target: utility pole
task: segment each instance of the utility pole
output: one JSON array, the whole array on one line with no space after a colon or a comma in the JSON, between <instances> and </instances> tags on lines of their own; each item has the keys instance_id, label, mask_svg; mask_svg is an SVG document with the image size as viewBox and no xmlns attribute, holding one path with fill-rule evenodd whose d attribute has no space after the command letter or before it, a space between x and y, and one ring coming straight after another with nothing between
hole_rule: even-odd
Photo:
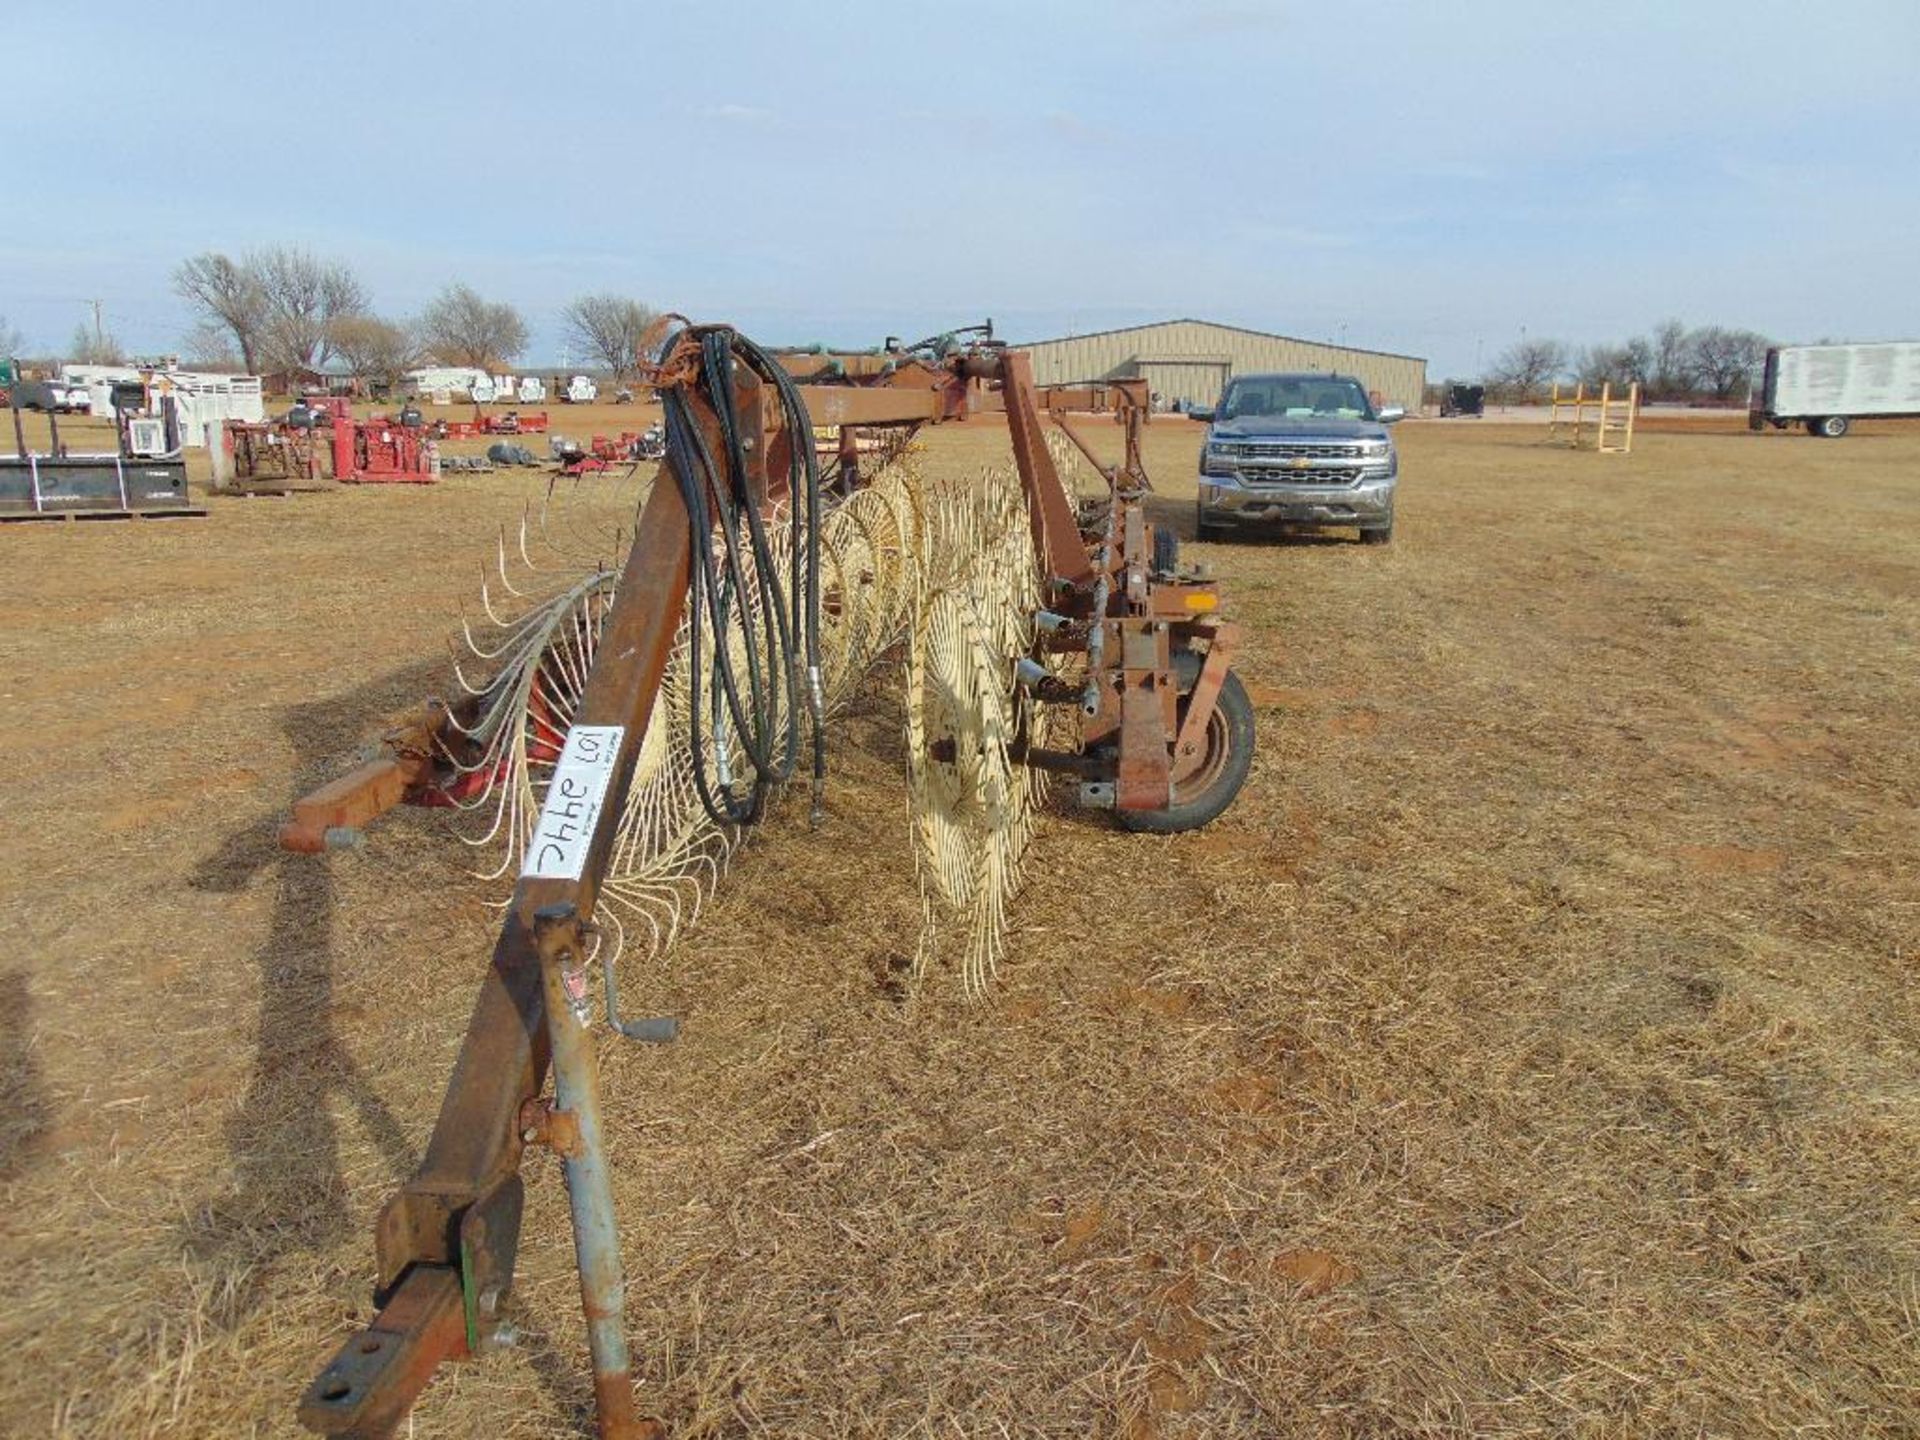
<instances>
[{"instance_id":1,"label":"utility pole","mask_svg":"<svg viewBox=\"0 0 1920 1440\"><path fill-rule=\"evenodd\" d=\"M104 334L102 316L102 299L95 298L90 301L93 310L94 324L95 353L97 357L104 352Z\"/></svg>"}]
</instances>

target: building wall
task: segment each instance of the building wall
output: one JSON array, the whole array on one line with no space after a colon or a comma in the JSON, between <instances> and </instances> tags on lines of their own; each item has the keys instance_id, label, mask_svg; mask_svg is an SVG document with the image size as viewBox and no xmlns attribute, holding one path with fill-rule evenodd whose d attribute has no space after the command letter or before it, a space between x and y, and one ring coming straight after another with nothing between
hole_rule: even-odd
<instances>
[{"instance_id":1,"label":"building wall","mask_svg":"<svg viewBox=\"0 0 1920 1440\"><path fill-rule=\"evenodd\" d=\"M1179 398L1198 405L1214 405L1224 378L1241 373L1330 370L1353 375L1385 402L1418 411L1424 393L1426 366L1424 359L1322 344L1193 320L1174 321L1023 345L1032 358L1036 382L1050 385L1145 375L1168 403Z\"/></svg>"}]
</instances>

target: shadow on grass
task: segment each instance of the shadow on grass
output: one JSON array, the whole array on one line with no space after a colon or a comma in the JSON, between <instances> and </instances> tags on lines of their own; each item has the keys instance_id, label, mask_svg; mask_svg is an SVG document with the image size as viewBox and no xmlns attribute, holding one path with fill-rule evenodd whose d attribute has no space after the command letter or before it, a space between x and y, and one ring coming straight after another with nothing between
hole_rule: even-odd
<instances>
[{"instance_id":1,"label":"shadow on grass","mask_svg":"<svg viewBox=\"0 0 1920 1440\"><path fill-rule=\"evenodd\" d=\"M273 1302L272 1269L295 1254L321 1255L349 1238L355 1206L342 1170L334 1111L340 1098L379 1153L386 1176L397 1189L419 1168L421 1152L341 1041L335 984L338 893L332 856L291 854L278 848L278 829L290 811L290 800L230 834L190 875L193 888L218 893L236 893L269 876L274 887L273 913L255 957L261 983L252 1072L227 1132L233 1187L210 1198L186 1221L184 1238L190 1257L220 1278L211 1318L232 1328ZM440 662L402 668L348 693L288 708L281 716L302 793L341 773L352 764L356 739L377 739L384 717L433 692L445 677ZM516 1351L557 1413L569 1419L568 1433L593 1434L593 1396L585 1355L519 1313ZM319 1366L336 1335L316 1333L314 1365ZM363 1236L367 1280L372 1282L372 1236Z\"/></svg>"},{"instance_id":2,"label":"shadow on grass","mask_svg":"<svg viewBox=\"0 0 1920 1440\"><path fill-rule=\"evenodd\" d=\"M22 1173L37 1149L50 1118L44 1077L34 1045L33 1026L34 1001L24 970L0 971L0 1182L12 1180Z\"/></svg>"},{"instance_id":3,"label":"shadow on grass","mask_svg":"<svg viewBox=\"0 0 1920 1440\"><path fill-rule=\"evenodd\" d=\"M233 1184L187 1221L189 1250L201 1258L250 1268L283 1258L290 1249L319 1251L342 1239L350 1221L349 1193L341 1169L333 1101L343 1096L397 1183L416 1169L419 1154L390 1109L341 1042L337 1028L334 918L338 903L333 857L292 854L278 848L277 832L289 809L283 804L232 833L192 871L189 882L196 890L237 893L268 877L275 890L271 918L255 955L261 995L248 1085L227 1128ZM290 707L280 716L303 791L344 770L355 737L377 737L380 718L409 699L425 695L439 677L436 664L407 667L344 694ZM257 1287L236 1294L229 1322L247 1314L260 1297Z\"/></svg>"}]
</instances>

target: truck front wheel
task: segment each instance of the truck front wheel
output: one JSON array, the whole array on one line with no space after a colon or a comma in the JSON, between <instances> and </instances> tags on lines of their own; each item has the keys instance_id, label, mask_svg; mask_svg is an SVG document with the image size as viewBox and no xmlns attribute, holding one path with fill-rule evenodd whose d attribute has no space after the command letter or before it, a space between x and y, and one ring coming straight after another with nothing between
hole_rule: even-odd
<instances>
[{"instance_id":1,"label":"truck front wheel","mask_svg":"<svg viewBox=\"0 0 1920 1440\"><path fill-rule=\"evenodd\" d=\"M1845 416L1827 416L1813 422L1813 432L1823 438L1840 438L1849 431L1849 419Z\"/></svg>"},{"instance_id":2,"label":"truck front wheel","mask_svg":"<svg viewBox=\"0 0 1920 1440\"><path fill-rule=\"evenodd\" d=\"M1204 504L1196 499L1195 537L1196 541L1205 542L1222 540L1228 535L1228 527L1209 521Z\"/></svg>"}]
</instances>

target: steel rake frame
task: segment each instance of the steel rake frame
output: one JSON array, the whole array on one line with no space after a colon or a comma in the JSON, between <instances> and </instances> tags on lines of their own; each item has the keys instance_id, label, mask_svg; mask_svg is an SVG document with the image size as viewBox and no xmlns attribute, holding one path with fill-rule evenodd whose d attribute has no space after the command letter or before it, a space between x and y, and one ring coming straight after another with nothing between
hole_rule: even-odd
<instances>
[{"instance_id":1,"label":"steel rake frame","mask_svg":"<svg viewBox=\"0 0 1920 1440\"><path fill-rule=\"evenodd\" d=\"M535 637L568 636L564 670L579 681L562 765L593 766L599 790L556 818L551 795L540 816L579 833L556 871L522 867L420 1170L384 1206L376 1227L378 1312L310 1386L299 1410L304 1424L327 1435L385 1436L400 1422L442 1362L479 1356L501 1344L523 1206L519 1166L527 1145L551 1147L565 1168L602 1436L627 1440L656 1432L636 1415L623 1322L624 1290L600 1120L586 971L608 953L592 922L600 901L621 902L617 873L635 772L644 786L665 767L641 770L648 727L673 708L671 670L683 627L690 575L689 493L670 461L647 493L588 661L578 607L597 603L602 575L553 610L501 620L487 594L482 604L505 637L493 650L531 698L544 653ZM942 506L970 526L1022 509L1025 528L1006 523L1000 538L1022 563L969 576L957 620L926 630L920 647L981 710L980 751L1002 843L963 855L972 924L963 973L978 985L997 963L1005 900L1030 828L1036 771L1077 774L1081 800L1129 812L1167 809L1184 755L1209 719L1237 632L1215 621L1212 584L1163 569L1135 487L1140 396L1127 412L1129 465L1107 470L1109 508L1090 532L1060 482L1026 355L991 343L933 342L907 359L863 366L859 383L800 387L765 368L766 353L717 377L698 352L706 330L681 324L646 377L655 388L678 391L705 450L745 467L747 501L771 516L797 501L786 485L812 429L785 423L800 393L814 422L848 428L912 425L959 416L982 383L1002 393L1020 488L994 511L904 491L854 499L837 566L844 607L848 572L864 560L876 576L945 575L954 555L938 544ZM389 740L392 752L300 801L281 837L288 849L313 850L407 798L453 803L442 782L467 780L486 803L505 754L521 766L494 826L516 834L533 793L523 725L486 727L487 685L454 707L432 705ZM1077 752L1038 746L1026 698L983 678L1031 642L1039 652L1087 655ZM918 591L874 618L875 636L917 631L932 605ZM1199 644L1203 663L1186 710L1176 708L1174 654ZM1047 704L1079 703L1080 692L1041 666L1032 697ZM729 449L709 384L732 384L726 408L753 444ZM1035 614L1049 637L1042 645L1006 603L1024 594L1053 608ZM522 599L506 574L503 537L499 566L503 588ZM1011 780L1011 760L1028 768L1026 782Z\"/></svg>"}]
</instances>

